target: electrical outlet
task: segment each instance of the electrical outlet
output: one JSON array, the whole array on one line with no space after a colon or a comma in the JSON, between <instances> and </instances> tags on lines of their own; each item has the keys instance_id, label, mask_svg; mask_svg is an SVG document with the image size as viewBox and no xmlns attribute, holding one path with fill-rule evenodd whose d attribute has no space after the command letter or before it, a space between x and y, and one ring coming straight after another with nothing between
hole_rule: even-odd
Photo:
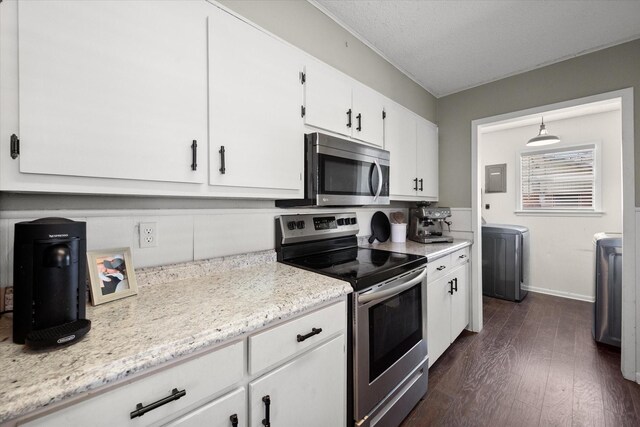
<instances>
[{"instance_id":1,"label":"electrical outlet","mask_svg":"<svg viewBox=\"0 0 640 427\"><path fill-rule=\"evenodd\" d=\"M158 236L157 223L153 222L140 222L139 225L139 242L140 248L158 247Z\"/></svg>"}]
</instances>

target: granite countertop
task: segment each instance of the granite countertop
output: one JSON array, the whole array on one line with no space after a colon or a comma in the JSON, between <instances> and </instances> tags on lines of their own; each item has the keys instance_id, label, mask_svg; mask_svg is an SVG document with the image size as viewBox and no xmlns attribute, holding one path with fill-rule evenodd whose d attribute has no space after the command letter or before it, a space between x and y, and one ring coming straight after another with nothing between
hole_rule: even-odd
<instances>
[{"instance_id":1,"label":"granite countertop","mask_svg":"<svg viewBox=\"0 0 640 427\"><path fill-rule=\"evenodd\" d=\"M472 245L473 241L462 239L454 239L453 243L434 243L424 244L408 240L402 243L394 243L389 240L383 243L376 241L372 244L367 243L360 246L396 252L407 253L424 256L427 257L427 261L430 262L463 248Z\"/></svg>"},{"instance_id":2,"label":"granite countertop","mask_svg":"<svg viewBox=\"0 0 640 427\"><path fill-rule=\"evenodd\" d=\"M4 316L0 320L0 423L81 393L103 386L201 349L240 337L279 319L285 319L352 292L349 283L275 262L275 252L267 251L254 258L245 255L232 262L203 262L137 271L139 287L138 295L87 309L87 316L92 322L92 329L82 340L72 345L51 350L34 351L13 343L11 337L12 318Z\"/></svg>"}]
</instances>

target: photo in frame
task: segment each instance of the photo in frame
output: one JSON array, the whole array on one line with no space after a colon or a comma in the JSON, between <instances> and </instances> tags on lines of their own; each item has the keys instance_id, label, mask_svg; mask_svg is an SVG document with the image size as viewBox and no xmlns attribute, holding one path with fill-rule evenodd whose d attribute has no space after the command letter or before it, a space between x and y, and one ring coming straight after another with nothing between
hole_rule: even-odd
<instances>
[{"instance_id":1,"label":"photo in frame","mask_svg":"<svg viewBox=\"0 0 640 427\"><path fill-rule=\"evenodd\" d=\"M94 306L137 294L137 286L130 248L126 247L87 252L88 269L90 278L91 301Z\"/></svg>"}]
</instances>

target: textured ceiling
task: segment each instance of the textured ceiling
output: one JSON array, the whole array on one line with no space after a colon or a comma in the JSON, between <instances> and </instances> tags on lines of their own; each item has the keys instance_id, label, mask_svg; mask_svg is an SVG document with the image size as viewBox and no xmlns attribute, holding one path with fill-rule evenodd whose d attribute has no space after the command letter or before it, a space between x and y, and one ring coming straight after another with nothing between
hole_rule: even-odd
<instances>
[{"instance_id":1,"label":"textured ceiling","mask_svg":"<svg viewBox=\"0 0 640 427\"><path fill-rule=\"evenodd\" d=\"M434 95L439 97L602 48L640 37L640 0L599 1L595 0L516 0L468 1L448 0L444 1L412 0L310 0L318 7L363 40Z\"/></svg>"}]
</instances>

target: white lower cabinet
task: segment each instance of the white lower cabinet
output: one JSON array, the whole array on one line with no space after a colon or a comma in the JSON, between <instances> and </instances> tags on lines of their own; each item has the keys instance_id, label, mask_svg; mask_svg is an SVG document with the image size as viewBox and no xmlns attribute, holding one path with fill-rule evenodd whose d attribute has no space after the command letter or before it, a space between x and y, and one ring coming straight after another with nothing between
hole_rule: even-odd
<instances>
[{"instance_id":1,"label":"white lower cabinet","mask_svg":"<svg viewBox=\"0 0 640 427\"><path fill-rule=\"evenodd\" d=\"M449 346L467 326L469 322L469 294L468 273L469 265L467 261L454 265L448 274L432 280L427 275L427 333L429 357L429 366L433 365ZM435 264L450 265L451 261L435 260ZM459 255L457 252L450 256L458 259Z\"/></svg>"},{"instance_id":2,"label":"white lower cabinet","mask_svg":"<svg viewBox=\"0 0 640 427\"><path fill-rule=\"evenodd\" d=\"M244 369L243 357L244 351L244 340L230 345L176 365L99 395L80 402L24 424L18 425L55 427L80 426L144 426L168 420L200 402L205 402L219 392L242 380ZM162 401L167 402L150 410L153 404ZM174 394L178 398L171 399Z\"/></svg>"},{"instance_id":3,"label":"white lower cabinet","mask_svg":"<svg viewBox=\"0 0 640 427\"><path fill-rule=\"evenodd\" d=\"M180 418L166 425L168 427L199 427L203 426L214 427L247 427L246 400L246 392L244 386L227 394Z\"/></svg>"},{"instance_id":4,"label":"white lower cabinet","mask_svg":"<svg viewBox=\"0 0 640 427\"><path fill-rule=\"evenodd\" d=\"M344 335L340 335L306 354L250 383L249 388L250 426L257 427L268 425L286 427L304 426L309 427L343 426L346 418L345 408L346 400L344 389L346 378L344 354Z\"/></svg>"}]
</instances>

